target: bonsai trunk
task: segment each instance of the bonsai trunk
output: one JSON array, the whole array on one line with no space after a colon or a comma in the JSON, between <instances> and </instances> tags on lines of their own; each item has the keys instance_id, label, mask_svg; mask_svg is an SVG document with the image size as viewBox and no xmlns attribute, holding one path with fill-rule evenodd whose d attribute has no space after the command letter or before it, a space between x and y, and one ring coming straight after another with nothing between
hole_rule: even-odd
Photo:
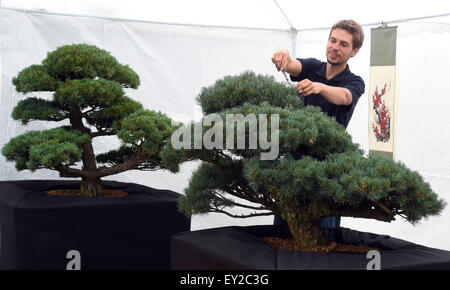
<instances>
[{"instance_id":1,"label":"bonsai trunk","mask_svg":"<svg viewBox=\"0 0 450 290\"><path fill-rule=\"evenodd\" d=\"M318 220L306 220L288 219L287 221L292 235L294 240L296 244L299 248L310 248L314 247L318 245L325 245L329 243L328 239L326 237L323 229L318 226Z\"/></svg>"},{"instance_id":2,"label":"bonsai trunk","mask_svg":"<svg viewBox=\"0 0 450 290\"><path fill-rule=\"evenodd\" d=\"M307 204L301 204L300 202L291 200L286 204L289 206L283 209L282 216L287 222L296 245L300 248L311 248L320 245L325 245L329 243L327 238L323 229L319 227L319 219L324 216L329 215L327 211L328 207L323 203L315 201L312 201Z\"/></svg>"},{"instance_id":3,"label":"bonsai trunk","mask_svg":"<svg viewBox=\"0 0 450 290\"><path fill-rule=\"evenodd\" d=\"M94 152L93 153L93 148L91 143L83 145L83 152L82 156L83 164L83 170L87 172L89 176L83 176L81 186L81 194L86 195L92 197L98 196L101 192L102 188L102 183L99 177L96 177L97 169Z\"/></svg>"},{"instance_id":4,"label":"bonsai trunk","mask_svg":"<svg viewBox=\"0 0 450 290\"><path fill-rule=\"evenodd\" d=\"M86 195L92 197L98 196L101 193L102 189L102 181L98 178L92 178L82 177L81 188L80 187L81 193L82 195Z\"/></svg>"},{"instance_id":5,"label":"bonsai trunk","mask_svg":"<svg viewBox=\"0 0 450 290\"><path fill-rule=\"evenodd\" d=\"M102 189L102 183L99 177L94 177L98 171L95 159L95 156L93 148L92 143L88 143L81 146L83 150L82 157L83 166L82 170L88 174L82 176L82 181L80 190L82 195L86 195L92 197L98 196ZM80 108L77 104L70 104L70 122L73 128L78 130L83 133L89 133L89 131L84 125L82 120L82 116Z\"/></svg>"}]
</instances>

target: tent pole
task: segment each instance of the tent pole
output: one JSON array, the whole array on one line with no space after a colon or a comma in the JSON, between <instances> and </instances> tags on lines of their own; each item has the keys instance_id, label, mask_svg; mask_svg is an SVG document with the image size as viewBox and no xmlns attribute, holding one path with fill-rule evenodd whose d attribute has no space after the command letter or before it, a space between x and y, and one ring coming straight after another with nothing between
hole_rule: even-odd
<instances>
[{"instance_id":1,"label":"tent pole","mask_svg":"<svg viewBox=\"0 0 450 290\"><path fill-rule=\"evenodd\" d=\"M274 3L278 8L288 23L290 27L291 30L295 28L292 23L284 12L280 5L278 4L277 0L273 0Z\"/></svg>"},{"instance_id":2,"label":"tent pole","mask_svg":"<svg viewBox=\"0 0 450 290\"><path fill-rule=\"evenodd\" d=\"M438 14L426 16L408 18L398 19L387 21L376 22L370 23L364 23L360 25L364 27L371 26L379 26L383 25L400 23L417 21L420 20L437 18L442 17L446 17L450 16L450 13L441 13L443 14ZM298 31L313 31L324 30L328 30L332 28L333 27L329 26L327 27L318 27L301 29Z\"/></svg>"},{"instance_id":3,"label":"tent pole","mask_svg":"<svg viewBox=\"0 0 450 290\"><path fill-rule=\"evenodd\" d=\"M285 19L288 23L290 27L290 29L289 31L292 35L292 49L291 54L293 58L296 58L296 54L297 44L296 40L298 31L294 26L290 20L284 12L284 11L278 3L277 0L273 0L274 3L278 8L282 14Z\"/></svg>"},{"instance_id":4,"label":"tent pole","mask_svg":"<svg viewBox=\"0 0 450 290\"><path fill-rule=\"evenodd\" d=\"M292 58L296 59L294 58L296 58L297 45L297 35L298 31L296 31L292 33L292 43L293 41L292 50L292 54L291 52Z\"/></svg>"},{"instance_id":5,"label":"tent pole","mask_svg":"<svg viewBox=\"0 0 450 290\"><path fill-rule=\"evenodd\" d=\"M168 25L189 27L226 29L249 30L264 31L283 32L290 31L286 29L258 27L233 26L221 25L194 24L186 23L169 22L155 21L134 19L120 18L108 17L95 15L77 14L54 12L50 11L29 9L24 9L9 7L2 7L2 9L27 13L39 14L60 16L75 17L106 20L117 21L130 22L151 24L160 25Z\"/></svg>"}]
</instances>

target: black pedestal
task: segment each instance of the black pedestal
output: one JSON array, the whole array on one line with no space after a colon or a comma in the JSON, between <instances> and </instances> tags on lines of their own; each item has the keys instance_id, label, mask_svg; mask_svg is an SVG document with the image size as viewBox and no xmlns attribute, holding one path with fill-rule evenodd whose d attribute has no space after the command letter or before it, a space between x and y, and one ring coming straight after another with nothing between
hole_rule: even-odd
<instances>
[{"instance_id":1,"label":"black pedestal","mask_svg":"<svg viewBox=\"0 0 450 290\"><path fill-rule=\"evenodd\" d=\"M207 269L226 270L274 270L278 269L285 270L339 270L343 269L366 270L369 263L374 260L374 256L367 257L367 253L330 252L330 253L294 251L272 248L259 237L274 237L291 238L288 227L271 225L263 226L227 227L180 233L172 237L172 269L181 270L203 270ZM328 229L328 237L335 242L380 248L380 269L450 269L450 252L431 248L387 236L361 232L343 228Z\"/></svg>"},{"instance_id":2,"label":"black pedestal","mask_svg":"<svg viewBox=\"0 0 450 290\"><path fill-rule=\"evenodd\" d=\"M0 269L66 269L68 264L73 268L77 258L81 269L170 269L170 239L173 234L190 230L190 220L177 211L177 201L180 195L172 191L155 189L137 184L103 181L104 188L122 189L129 194L123 198L95 198L76 196L67 197L59 196L49 196L43 191L62 188L79 188L80 181L48 180L24 180L20 181L0 181Z\"/></svg>"}]
</instances>

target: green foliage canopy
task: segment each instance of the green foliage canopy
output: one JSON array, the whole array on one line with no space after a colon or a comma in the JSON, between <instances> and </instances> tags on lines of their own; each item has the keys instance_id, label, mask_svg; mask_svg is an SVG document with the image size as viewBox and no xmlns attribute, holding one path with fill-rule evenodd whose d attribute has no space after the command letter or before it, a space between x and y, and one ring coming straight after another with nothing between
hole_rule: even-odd
<instances>
[{"instance_id":1,"label":"green foliage canopy","mask_svg":"<svg viewBox=\"0 0 450 290\"><path fill-rule=\"evenodd\" d=\"M159 152L170 135L177 127L171 126L171 120L163 113L145 110L141 104L126 96L124 88L137 88L141 82L138 76L128 65L122 65L108 52L93 45L81 44L73 44L59 47L55 50L48 53L42 64L29 66L18 73L12 81L17 91L26 94L34 92L53 92L51 100L31 96L18 102L12 113L12 117L25 125L34 120L58 122L68 120L71 125L43 131L31 131L11 139L2 149L2 154L10 161L14 161L18 170L28 169L32 171L42 168L57 170L63 177L82 177L83 184L81 188L84 194L95 196L101 189L100 178L132 169L153 170L164 168L159 157ZM117 135L123 144L120 148L95 156L92 145L92 138ZM82 162L82 169L76 168L78 162ZM97 166L98 163L110 166Z\"/></svg>"},{"instance_id":2,"label":"green foliage canopy","mask_svg":"<svg viewBox=\"0 0 450 290\"><path fill-rule=\"evenodd\" d=\"M187 215L218 212L234 217L248 217L262 215L280 214L289 222L292 232L302 226L294 226L294 220L300 224L309 224L309 228L317 227L316 223L322 216L335 215L375 219L389 222L400 216L412 223L439 213L446 205L416 171L409 170L404 164L379 156L366 157L342 126L315 107L304 106L294 89L277 82L272 77L257 75L252 72L246 72L237 76L228 76L203 89L197 99L205 114L217 113L224 121L227 114L279 115L279 156L274 160L260 160L261 147L255 150L248 149L177 149L167 146L161 155L168 168L175 170L180 162L190 160L202 160L200 167L195 171L185 192L185 196L180 199L179 208ZM235 206L251 209L251 213L239 215L230 213L227 209ZM245 199L256 205L240 203L229 196ZM297 160L292 155L301 149L303 157ZM203 135L215 125L201 127ZM223 122L224 135L229 123ZM250 133L250 126L246 126L246 138ZM190 148L194 148L193 138Z\"/></svg>"}]
</instances>

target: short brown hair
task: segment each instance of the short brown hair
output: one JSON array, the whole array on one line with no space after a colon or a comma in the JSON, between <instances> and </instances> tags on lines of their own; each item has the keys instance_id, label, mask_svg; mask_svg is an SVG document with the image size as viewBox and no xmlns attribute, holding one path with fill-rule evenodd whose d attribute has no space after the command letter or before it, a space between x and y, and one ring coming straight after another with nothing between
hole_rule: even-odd
<instances>
[{"instance_id":1,"label":"short brown hair","mask_svg":"<svg viewBox=\"0 0 450 290\"><path fill-rule=\"evenodd\" d=\"M331 36L332 31L336 29L341 29L345 30L351 34L352 34L353 38L353 49L358 49L363 46L362 45L364 40L364 33L362 28L360 24L353 20L340 20L331 28L330 35Z\"/></svg>"}]
</instances>

